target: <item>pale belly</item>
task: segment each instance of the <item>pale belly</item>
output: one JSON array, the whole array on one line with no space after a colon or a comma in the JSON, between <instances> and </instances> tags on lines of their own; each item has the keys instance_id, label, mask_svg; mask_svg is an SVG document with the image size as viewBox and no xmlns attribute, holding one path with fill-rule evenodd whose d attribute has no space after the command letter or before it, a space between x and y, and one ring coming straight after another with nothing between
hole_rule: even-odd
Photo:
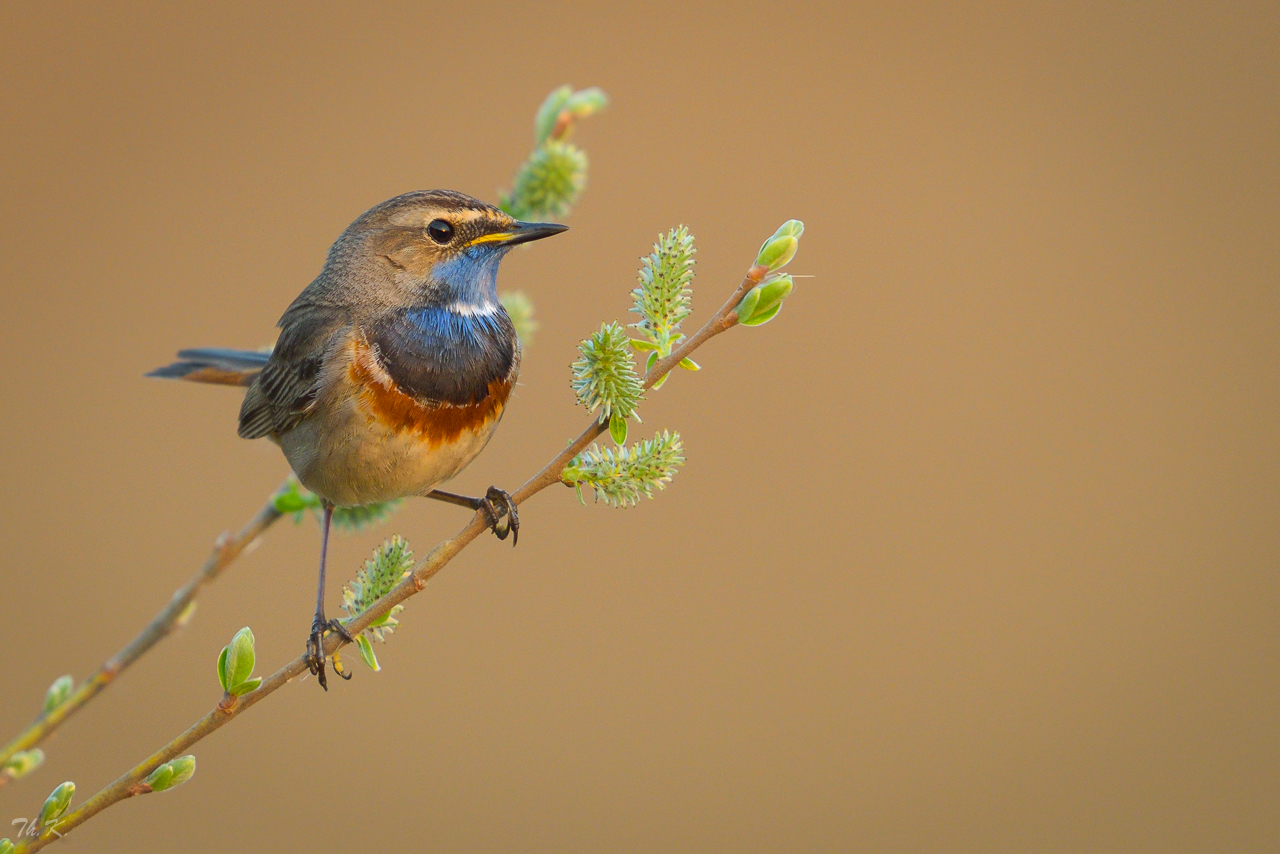
<instances>
[{"instance_id":1,"label":"pale belly","mask_svg":"<svg viewBox=\"0 0 1280 854\"><path fill-rule=\"evenodd\" d=\"M459 473L482 451L492 435L501 414L459 434L457 438L444 441L427 439L414 430L394 429L377 420L354 396L345 395L327 399L293 429L279 438L280 446L303 486L338 506L355 506L424 494Z\"/></svg>"}]
</instances>

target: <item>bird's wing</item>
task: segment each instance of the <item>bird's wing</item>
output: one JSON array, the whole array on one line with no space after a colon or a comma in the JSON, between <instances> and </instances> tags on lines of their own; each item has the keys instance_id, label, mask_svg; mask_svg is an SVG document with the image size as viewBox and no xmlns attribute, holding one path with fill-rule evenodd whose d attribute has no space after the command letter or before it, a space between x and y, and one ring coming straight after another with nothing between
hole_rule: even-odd
<instances>
[{"instance_id":1,"label":"bird's wing","mask_svg":"<svg viewBox=\"0 0 1280 854\"><path fill-rule=\"evenodd\" d=\"M238 432L241 437L251 439L285 432L297 424L315 400L324 362L335 343L349 326L344 313L332 306L304 302L300 300L290 307L280 321L281 334L268 362L249 389L241 409Z\"/></svg>"}]
</instances>

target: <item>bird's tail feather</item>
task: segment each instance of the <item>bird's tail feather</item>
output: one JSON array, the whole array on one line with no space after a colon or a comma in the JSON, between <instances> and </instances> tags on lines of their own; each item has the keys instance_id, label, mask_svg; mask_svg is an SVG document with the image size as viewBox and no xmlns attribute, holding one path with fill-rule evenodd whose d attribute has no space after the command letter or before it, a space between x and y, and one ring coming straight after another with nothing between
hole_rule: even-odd
<instances>
[{"instance_id":1,"label":"bird's tail feather","mask_svg":"<svg viewBox=\"0 0 1280 854\"><path fill-rule=\"evenodd\" d=\"M149 372L145 376L180 379L196 382L240 386L249 386L266 365L270 356L270 352L247 351L219 348L182 349L177 355L179 361Z\"/></svg>"}]
</instances>

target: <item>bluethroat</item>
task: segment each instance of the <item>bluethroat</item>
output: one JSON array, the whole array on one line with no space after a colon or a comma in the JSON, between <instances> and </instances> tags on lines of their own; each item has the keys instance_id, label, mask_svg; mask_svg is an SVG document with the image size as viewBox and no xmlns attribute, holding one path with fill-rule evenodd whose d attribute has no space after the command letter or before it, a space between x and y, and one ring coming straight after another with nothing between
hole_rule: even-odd
<instances>
[{"instance_id":1,"label":"bluethroat","mask_svg":"<svg viewBox=\"0 0 1280 854\"><path fill-rule=\"evenodd\" d=\"M279 445L300 482L322 500L322 533L316 611L307 644L308 666L327 690L322 635L331 630L352 640L340 622L325 618L324 600L327 545L334 506L362 505L419 495L485 511L496 536L518 540L519 519L508 493L492 486L483 498L472 498L434 489L463 470L485 447L503 413L520 367L520 341L495 292L498 264L513 246L566 231L561 224L519 222L497 208L455 191L411 192L378 205L357 218L333 244L321 273L283 313L277 345L268 353L214 348L180 351L177 362L148 375L248 387L239 417L239 435L245 439L267 438Z\"/></svg>"}]
</instances>

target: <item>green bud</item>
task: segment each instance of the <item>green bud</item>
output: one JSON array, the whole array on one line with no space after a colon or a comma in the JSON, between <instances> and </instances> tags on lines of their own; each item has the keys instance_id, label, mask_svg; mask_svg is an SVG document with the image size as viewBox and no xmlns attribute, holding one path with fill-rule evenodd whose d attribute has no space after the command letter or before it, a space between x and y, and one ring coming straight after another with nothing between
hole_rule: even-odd
<instances>
[{"instance_id":1,"label":"green bud","mask_svg":"<svg viewBox=\"0 0 1280 854\"><path fill-rule=\"evenodd\" d=\"M173 776L173 769L167 762L158 767L145 779L144 783L153 791L162 791L169 787L171 781Z\"/></svg>"},{"instance_id":2,"label":"green bud","mask_svg":"<svg viewBox=\"0 0 1280 854\"><path fill-rule=\"evenodd\" d=\"M376 672L380 671L380 667L369 639L362 633L356 637L356 645L359 652L366 665Z\"/></svg>"},{"instance_id":3,"label":"green bud","mask_svg":"<svg viewBox=\"0 0 1280 854\"><path fill-rule=\"evenodd\" d=\"M219 680L220 684L224 691L229 690L230 685L227 679L226 668L229 647L224 647L219 656L217 666Z\"/></svg>"},{"instance_id":4,"label":"green bud","mask_svg":"<svg viewBox=\"0 0 1280 854\"><path fill-rule=\"evenodd\" d=\"M686 370L695 371L701 370L700 365L693 360L685 356L679 363L679 367Z\"/></svg>"},{"instance_id":5,"label":"green bud","mask_svg":"<svg viewBox=\"0 0 1280 854\"><path fill-rule=\"evenodd\" d=\"M42 806L37 823L41 827L46 827L54 822L65 813L75 792L75 783L68 781L60 785L51 793Z\"/></svg>"},{"instance_id":6,"label":"green bud","mask_svg":"<svg viewBox=\"0 0 1280 854\"><path fill-rule=\"evenodd\" d=\"M196 761L194 755L186 755L173 760L169 763L173 769L173 776L170 783L170 788L180 785L188 780L193 776L196 769Z\"/></svg>"},{"instance_id":7,"label":"green bud","mask_svg":"<svg viewBox=\"0 0 1280 854\"><path fill-rule=\"evenodd\" d=\"M64 675L55 680L48 689L44 702L43 713L47 715L54 710L69 698L74 688L74 681L71 675Z\"/></svg>"},{"instance_id":8,"label":"green bud","mask_svg":"<svg viewBox=\"0 0 1280 854\"><path fill-rule=\"evenodd\" d=\"M3 765L0 772L11 779L18 779L30 773L40 766L45 761L45 754L41 749L35 748L31 750L14 753Z\"/></svg>"},{"instance_id":9,"label":"green bud","mask_svg":"<svg viewBox=\"0 0 1280 854\"><path fill-rule=\"evenodd\" d=\"M751 317L759 300L760 292L760 287L756 286L747 292L737 306L736 312L740 322L744 322Z\"/></svg>"},{"instance_id":10,"label":"green bud","mask_svg":"<svg viewBox=\"0 0 1280 854\"><path fill-rule=\"evenodd\" d=\"M250 628L244 627L234 635L231 643L223 649L218 661L219 680L224 690L238 696L253 690L261 684L261 679L249 680L255 666L254 636Z\"/></svg>"},{"instance_id":11,"label":"green bud","mask_svg":"<svg viewBox=\"0 0 1280 854\"><path fill-rule=\"evenodd\" d=\"M757 326L766 323L778 313L784 300L789 296L794 286L792 277L788 274L783 274L751 289L739 304L737 311L739 322L745 326Z\"/></svg>"},{"instance_id":12,"label":"green bud","mask_svg":"<svg viewBox=\"0 0 1280 854\"><path fill-rule=\"evenodd\" d=\"M592 87L575 92L564 104L561 109L569 111L576 119L587 118L604 109L608 103L608 96L599 87Z\"/></svg>"},{"instance_id":13,"label":"green bud","mask_svg":"<svg viewBox=\"0 0 1280 854\"><path fill-rule=\"evenodd\" d=\"M195 770L195 756L187 755L163 764L156 768L143 782L154 792L164 791L180 785L190 779Z\"/></svg>"},{"instance_id":14,"label":"green bud","mask_svg":"<svg viewBox=\"0 0 1280 854\"><path fill-rule=\"evenodd\" d=\"M283 487L272 496L273 508L282 515L299 512L319 506L319 499L311 493L302 489L297 481L291 477Z\"/></svg>"},{"instance_id":15,"label":"green bud","mask_svg":"<svg viewBox=\"0 0 1280 854\"><path fill-rule=\"evenodd\" d=\"M773 236L763 243L758 254L756 265L765 267L771 272L776 271L791 261L798 248L798 241L804 230L803 223L797 220L789 220L778 229Z\"/></svg>"},{"instance_id":16,"label":"green bud","mask_svg":"<svg viewBox=\"0 0 1280 854\"><path fill-rule=\"evenodd\" d=\"M793 277L788 274L783 274L774 279L763 283L760 287L760 296L754 313L757 317L766 312L773 310L783 302L791 293L794 287Z\"/></svg>"},{"instance_id":17,"label":"green bud","mask_svg":"<svg viewBox=\"0 0 1280 854\"><path fill-rule=\"evenodd\" d=\"M540 145L545 142L554 127L559 115L574 94L570 86L564 85L550 93L538 110L535 116L535 145Z\"/></svg>"},{"instance_id":18,"label":"green bud","mask_svg":"<svg viewBox=\"0 0 1280 854\"><path fill-rule=\"evenodd\" d=\"M11 854L14 849L14 845L9 838L0 838L0 854Z\"/></svg>"},{"instance_id":19,"label":"green bud","mask_svg":"<svg viewBox=\"0 0 1280 854\"><path fill-rule=\"evenodd\" d=\"M609 420L609 432L615 443L621 446L625 444L628 428L626 419L615 413Z\"/></svg>"},{"instance_id":20,"label":"green bud","mask_svg":"<svg viewBox=\"0 0 1280 854\"><path fill-rule=\"evenodd\" d=\"M262 677L255 677L246 680L236 685L231 689L231 693L238 697L253 691L260 687L263 681Z\"/></svg>"}]
</instances>

